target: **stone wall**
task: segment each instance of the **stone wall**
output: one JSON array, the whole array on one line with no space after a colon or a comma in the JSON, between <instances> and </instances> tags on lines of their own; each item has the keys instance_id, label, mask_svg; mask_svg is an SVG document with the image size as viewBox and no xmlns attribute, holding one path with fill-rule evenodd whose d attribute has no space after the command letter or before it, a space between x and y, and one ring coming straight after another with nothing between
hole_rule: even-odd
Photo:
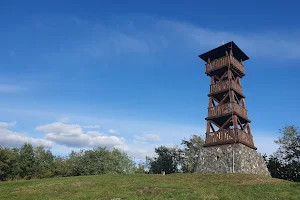
<instances>
[{"instance_id":1,"label":"stone wall","mask_svg":"<svg viewBox=\"0 0 300 200\"><path fill-rule=\"evenodd\" d=\"M271 176L268 170L265 162L263 158L257 151L246 146L242 144L236 143L238 144L231 144L223 145L208 147L203 147L200 152L198 158L198 162L196 168L196 173L237 173L256 174L266 176Z\"/></svg>"}]
</instances>

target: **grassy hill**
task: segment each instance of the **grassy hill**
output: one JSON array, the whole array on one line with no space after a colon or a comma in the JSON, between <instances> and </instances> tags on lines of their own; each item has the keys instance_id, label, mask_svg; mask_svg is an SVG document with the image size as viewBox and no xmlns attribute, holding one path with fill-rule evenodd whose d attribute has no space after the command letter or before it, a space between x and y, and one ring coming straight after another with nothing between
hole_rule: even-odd
<instances>
[{"instance_id":1,"label":"grassy hill","mask_svg":"<svg viewBox=\"0 0 300 200\"><path fill-rule=\"evenodd\" d=\"M268 199L272 200L279 199L300 199L300 184L281 180L250 175L235 174L221 175L181 174L164 175L150 175L143 174L139 175L114 175L88 176L61 178L44 179L40 180L0 182L0 199L40 199L44 200L51 199L102 199L106 200L115 199L180 199L239 199L245 200L250 199Z\"/></svg>"}]
</instances>

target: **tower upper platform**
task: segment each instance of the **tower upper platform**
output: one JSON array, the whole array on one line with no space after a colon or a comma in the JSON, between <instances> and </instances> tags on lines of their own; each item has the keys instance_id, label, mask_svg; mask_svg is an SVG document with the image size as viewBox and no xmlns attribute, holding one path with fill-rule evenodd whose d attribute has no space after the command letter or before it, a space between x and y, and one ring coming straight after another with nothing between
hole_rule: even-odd
<instances>
[{"instance_id":1,"label":"tower upper platform","mask_svg":"<svg viewBox=\"0 0 300 200\"><path fill-rule=\"evenodd\" d=\"M220 58L226 56L226 50L229 54L230 50L231 49L232 49L232 53L235 58L239 61L245 61L249 59L249 58L236 44L232 41L209 51L198 56L207 63L209 58L210 58L211 63L212 61Z\"/></svg>"}]
</instances>

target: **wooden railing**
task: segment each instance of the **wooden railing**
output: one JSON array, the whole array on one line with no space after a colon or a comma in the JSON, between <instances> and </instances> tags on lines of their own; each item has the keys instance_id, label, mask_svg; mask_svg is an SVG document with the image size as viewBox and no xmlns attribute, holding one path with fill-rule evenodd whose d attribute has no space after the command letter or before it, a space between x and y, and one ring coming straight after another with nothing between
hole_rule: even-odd
<instances>
[{"instance_id":1,"label":"wooden railing","mask_svg":"<svg viewBox=\"0 0 300 200\"><path fill-rule=\"evenodd\" d=\"M206 64L206 73L208 73L212 71L216 70L225 66L229 66L232 65L237 68L240 72L244 73L244 67L234 56L230 55L226 55L226 56L220 58L212 61L212 62Z\"/></svg>"},{"instance_id":2,"label":"wooden railing","mask_svg":"<svg viewBox=\"0 0 300 200\"><path fill-rule=\"evenodd\" d=\"M240 129L222 129L215 132L206 133L206 135L205 146L209 146L221 144L238 143L242 143L252 148L256 148L254 146L253 139L252 135L247 133L244 131Z\"/></svg>"},{"instance_id":3,"label":"wooden railing","mask_svg":"<svg viewBox=\"0 0 300 200\"><path fill-rule=\"evenodd\" d=\"M244 67L241 62L238 61L234 56L230 55L230 63L234 66L240 71L243 73L244 73Z\"/></svg>"},{"instance_id":4,"label":"wooden railing","mask_svg":"<svg viewBox=\"0 0 300 200\"><path fill-rule=\"evenodd\" d=\"M232 80L230 81L226 80L228 81L223 81L216 84L210 85L210 93L216 93L223 90L229 90L229 87L234 89L241 94L242 94L242 90L241 86L234 81Z\"/></svg>"},{"instance_id":5,"label":"wooden railing","mask_svg":"<svg viewBox=\"0 0 300 200\"><path fill-rule=\"evenodd\" d=\"M229 55L228 55L212 61L212 62L206 64L206 73L210 72L225 66L229 66L230 64L230 62Z\"/></svg>"},{"instance_id":6,"label":"wooden railing","mask_svg":"<svg viewBox=\"0 0 300 200\"><path fill-rule=\"evenodd\" d=\"M234 112L238 114L246 119L248 119L247 112L247 110L238 104L234 103L226 103L228 104L223 104L213 107L208 108L208 117L210 117L224 115Z\"/></svg>"}]
</instances>

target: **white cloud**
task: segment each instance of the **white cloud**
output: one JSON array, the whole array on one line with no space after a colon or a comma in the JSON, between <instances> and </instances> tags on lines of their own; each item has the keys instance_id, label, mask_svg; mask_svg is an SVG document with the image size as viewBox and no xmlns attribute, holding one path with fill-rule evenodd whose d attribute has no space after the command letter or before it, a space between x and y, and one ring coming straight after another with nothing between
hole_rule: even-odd
<instances>
[{"instance_id":1,"label":"white cloud","mask_svg":"<svg viewBox=\"0 0 300 200\"><path fill-rule=\"evenodd\" d=\"M251 30L243 32L232 32L215 29L209 29L203 26L198 26L184 21L164 20L149 17L147 18L142 16L137 19L128 23L123 19L119 19L119 27L105 26L101 22L88 24L98 27L93 31L98 33L96 37L91 37L87 40L82 41L75 53L77 55L85 56L102 59L108 56L117 56L123 54L132 54L140 53L146 55L163 51L177 49L184 49L185 52L192 51L197 54L218 46L222 45L222 41L226 42L233 41L244 51L251 57L272 57L272 59L300 59L300 39L298 38L299 32L289 33L291 32L282 32L282 30L278 30L259 32ZM140 26L143 24L147 24L147 26Z\"/></svg>"},{"instance_id":2,"label":"white cloud","mask_svg":"<svg viewBox=\"0 0 300 200\"><path fill-rule=\"evenodd\" d=\"M109 129L108 132L112 134L118 134L118 132L117 131L113 129Z\"/></svg>"},{"instance_id":3,"label":"white cloud","mask_svg":"<svg viewBox=\"0 0 300 200\"><path fill-rule=\"evenodd\" d=\"M61 117L59 120L60 122L67 123L71 121L68 117Z\"/></svg>"},{"instance_id":4,"label":"white cloud","mask_svg":"<svg viewBox=\"0 0 300 200\"><path fill-rule=\"evenodd\" d=\"M135 136L135 139L133 141L134 144L147 144L149 143L145 141L144 138L138 137L140 136Z\"/></svg>"},{"instance_id":5,"label":"white cloud","mask_svg":"<svg viewBox=\"0 0 300 200\"><path fill-rule=\"evenodd\" d=\"M8 123L4 122L0 122L0 145L12 147L19 147L23 145L25 143L29 143L36 147L37 146L51 147L53 144L52 142L44 139L30 137L25 134L14 132L8 129L8 128L13 126L17 123L16 122Z\"/></svg>"},{"instance_id":6,"label":"white cloud","mask_svg":"<svg viewBox=\"0 0 300 200\"><path fill-rule=\"evenodd\" d=\"M93 137L98 136L102 136L106 134L98 131L87 131L86 134L92 136Z\"/></svg>"},{"instance_id":7,"label":"white cloud","mask_svg":"<svg viewBox=\"0 0 300 200\"><path fill-rule=\"evenodd\" d=\"M125 17L119 18L115 27L113 24L107 25L101 21L87 21L80 19L72 18L60 19L56 21L57 26L68 24L68 29L81 30L85 30L85 37L80 37L75 41L68 42L63 45L61 51L48 52L41 56L51 61L53 66L60 66L63 61L67 67L79 61L89 62L94 59L98 61L108 63L105 61L113 62L113 59L121 55L126 55L129 59L133 56L139 55L144 56L143 59L136 59L135 62L145 62L146 56L153 56L153 54L162 55L163 52L166 57L175 56L179 56L191 59L196 59L196 55L200 54L222 44L222 41L227 42L234 40L250 58L255 58L290 59L300 59L300 40L297 36L299 33L282 32L281 30L274 30L271 32L259 32L251 30L243 30L246 32L226 32L219 29L208 29L204 26L199 26L189 23L181 21L163 20L155 18L141 16L133 20L126 20ZM46 19L44 24L50 23ZM162 59L159 55L156 59ZM56 26L55 31L59 31ZM71 20L67 22L62 20ZM42 31L41 34L47 34ZM60 65L57 65L58 60ZM60 84L56 81L55 84Z\"/></svg>"},{"instance_id":8,"label":"white cloud","mask_svg":"<svg viewBox=\"0 0 300 200\"><path fill-rule=\"evenodd\" d=\"M13 122L8 122L10 123L4 122L0 122L0 128L6 128L15 126L17 122L15 121Z\"/></svg>"},{"instance_id":9,"label":"white cloud","mask_svg":"<svg viewBox=\"0 0 300 200\"><path fill-rule=\"evenodd\" d=\"M154 148L155 148L154 146L150 146L147 148L142 149L134 148L130 149L127 153L131 158L137 161L140 160L145 160L146 156L153 157L155 156Z\"/></svg>"},{"instance_id":10,"label":"white cloud","mask_svg":"<svg viewBox=\"0 0 300 200\"><path fill-rule=\"evenodd\" d=\"M100 126L99 125L95 125L93 126L84 126L84 128L91 129L100 129Z\"/></svg>"},{"instance_id":11,"label":"white cloud","mask_svg":"<svg viewBox=\"0 0 300 200\"><path fill-rule=\"evenodd\" d=\"M144 137L148 140L155 141L159 141L160 140L160 136L157 134L145 134Z\"/></svg>"},{"instance_id":12,"label":"white cloud","mask_svg":"<svg viewBox=\"0 0 300 200\"><path fill-rule=\"evenodd\" d=\"M172 32L173 38L181 38L181 42L183 42L179 44L185 47L184 48L192 49L196 52L200 54L204 50L209 50L218 46L222 45L222 41L228 42L233 41L247 54L251 57L253 56L258 57L272 57L272 59L300 59L300 40L297 36L300 32L289 33L291 32L282 32L281 30L277 30L265 32L256 32L252 30L250 31L246 30L247 34L238 32L226 32L221 30L209 29L191 24L186 22L175 21L167 20L158 20L157 23L161 30L166 34ZM282 52L286 52L283 55Z\"/></svg>"},{"instance_id":13,"label":"white cloud","mask_svg":"<svg viewBox=\"0 0 300 200\"><path fill-rule=\"evenodd\" d=\"M134 139L137 141L146 141L146 138L142 136L136 135L134 135Z\"/></svg>"},{"instance_id":14,"label":"white cloud","mask_svg":"<svg viewBox=\"0 0 300 200\"><path fill-rule=\"evenodd\" d=\"M139 142L144 141L160 141L161 139L159 135L157 134L144 134L143 136L135 135L134 138L136 141L141 141Z\"/></svg>"},{"instance_id":15,"label":"white cloud","mask_svg":"<svg viewBox=\"0 0 300 200\"><path fill-rule=\"evenodd\" d=\"M36 127L36 130L41 131L47 133L57 133L66 136L73 136L80 135L84 132L83 131L80 125L74 124L67 124L60 122L55 122L51 124L48 124Z\"/></svg>"},{"instance_id":16,"label":"white cloud","mask_svg":"<svg viewBox=\"0 0 300 200\"><path fill-rule=\"evenodd\" d=\"M56 143L61 145L65 145L71 147L94 148L101 147L105 147L109 149L117 148L121 150L126 151L129 149L123 138L121 138L114 136L108 136L103 133L96 131L89 131L85 133L80 125L74 124L65 124L61 122L53 122L55 123L39 126L35 129L41 131L45 133L45 138Z\"/></svg>"}]
</instances>

